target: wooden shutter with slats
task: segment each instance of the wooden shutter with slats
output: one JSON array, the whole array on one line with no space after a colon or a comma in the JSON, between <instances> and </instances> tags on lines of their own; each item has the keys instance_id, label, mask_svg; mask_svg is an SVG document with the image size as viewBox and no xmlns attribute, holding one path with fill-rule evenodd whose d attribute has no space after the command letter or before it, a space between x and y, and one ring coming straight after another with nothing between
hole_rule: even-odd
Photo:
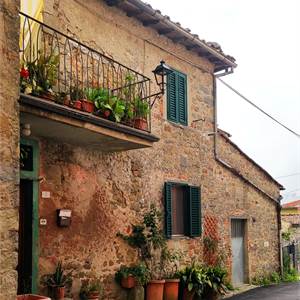
<instances>
[{"instance_id":1,"label":"wooden shutter with slats","mask_svg":"<svg viewBox=\"0 0 300 300\"><path fill-rule=\"evenodd\" d=\"M168 182L166 182L165 185L165 233L167 238L171 238L172 234L172 183Z\"/></svg>"},{"instance_id":2,"label":"wooden shutter with slats","mask_svg":"<svg viewBox=\"0 0 300 300\"><path fill-rule=\"evenodd\" d=\"M193 237L197 237L201 235L201 201L200 196L201 198L200 188L195 186L190 186L189 189L189 209L190 217L189 215L190 223L190 236Z\"/></svg>"},{"instance_id":3,"label":"wooden shutter with slats","mask_svg":"<svg viewBox=\"0 0 300 300\"><path fill-rule=\"evenodd\" d=\"M175 122L177 122L178 117L177 110L177 100L176 75L174 71L173 73L172 73L168 75L167 84L167 114L168 120Z\"/></svg>"},{"instance_id":4,"label":"wooden shutter with slats","mask_svg":"<svg viewBox=\"0 0 300 300\"><path fill-rule=\"evenodd\" d=\"M168 120L185 125L187 125L187 111L188 113L187 104L187 79L185 74L173 70L173 72L168 75L167 82L167 116Z\"/></svg>"}]
</instances>

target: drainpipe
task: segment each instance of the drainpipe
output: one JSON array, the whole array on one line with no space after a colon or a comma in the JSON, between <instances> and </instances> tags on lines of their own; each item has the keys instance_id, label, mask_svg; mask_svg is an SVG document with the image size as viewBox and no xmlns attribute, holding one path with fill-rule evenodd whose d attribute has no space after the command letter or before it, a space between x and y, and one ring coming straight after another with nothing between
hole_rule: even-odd
<instances>
[{"instance_id":1,"label":"drainpipe","mask_svg":"<svg viewBox=\"0 0 300 300\"><path fill-rule=\"evenodd\" d=\"M280 274L283 275L283 260L282 243L282 230L281 213L281 206L280 201L282 198L281 194L278 199L279 201L279 203L277 205L277 211L278 229L278 234L279 252L280 270Z\"/></svg>"},{"instance_id":2,"label":"drainpipe","mask_svg":"<svg viewBox=\"0 0 300 300\"><path fill-rule=\"evenodd\" d=\"M278 198L276 198L270 195L266 192L262 190L254 183L246 178L230 165L218 157L218 138L217 140L218 135L217 112L217 99L216 78L227 75L233 73L232 69L227 70L221 74L214 74L213 81L213 92L214 114L214 156L216 161L228 169L233 173L237 175L244 181L249 184L257 190L272 200L276 202L277 217L278 229L278 234L279 254L280 270L281 276L283 273L283 260L282 248L281 225L281 207L280 200L283 198L280 194Z\"/></svg>"}]
</instances>

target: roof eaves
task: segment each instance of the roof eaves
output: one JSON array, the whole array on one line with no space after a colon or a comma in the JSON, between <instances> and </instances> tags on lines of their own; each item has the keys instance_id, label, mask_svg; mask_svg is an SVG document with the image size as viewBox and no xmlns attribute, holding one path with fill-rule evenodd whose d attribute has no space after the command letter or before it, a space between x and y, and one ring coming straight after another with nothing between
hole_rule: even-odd
<instances>
[{"instance_id":1,"label":"roof eaves","mask_svg":"<svg viewBox=\"0 0 300 300\"><path fill-rule=\"evenodd\" d=\"M282 184L281 184L276 180L262 167L257 163L249 156L238 146L230 139L231 135L228 133L220 129L218 129L218 133L235 148L248 160L259 169L272 181L281 189L279 190L285 190L285 189Z\"/></svg>"},{"instance_id":2,"label":"roof eaves","mask_svg":"<svg viewBox=\"0 0 300 300\"><path fill-rule=\"evenodd\" d=\"M233 57L224 53L218 43L212 42L207 42L199 37L197 34L192 34L190 29L182 27L180 23L172 21L169 16L162 15L161 11L153 9L151 5L139 0L104 0L109 6L116 6L126 12L128 16L136 18L142 22L144 26L149 26L158 31L158 33L166 36L176 42L179 42L184 45L187 49L196 51L201 56L208 58L215 66L214 72L218 72L230 68L235 68L237 65Z\"/></svg>"}]
</instances>

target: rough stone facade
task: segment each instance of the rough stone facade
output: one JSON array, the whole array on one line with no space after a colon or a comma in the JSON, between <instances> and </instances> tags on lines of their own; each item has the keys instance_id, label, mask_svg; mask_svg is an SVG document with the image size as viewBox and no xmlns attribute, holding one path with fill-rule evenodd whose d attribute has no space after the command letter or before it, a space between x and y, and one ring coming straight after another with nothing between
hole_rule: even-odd
<instances>
[{"instance_id":1,"label":"rough stone facade","mask_svg":"<svg viewBox=\"0 0 300 300\"><path fill-rule=\"evenodd\" d=\"M166 181L183 182L201 187L203 232L208 234L208 224L213 224L213 234L219 238L219 251L223 256L230 272L231 260L230 219L236 217L247 219L247 275L249 279L263 272L277 271L279 267L279 253L277 203L216 161L214 154L214 137L210 134L214 131L213 66L210 62L141 24L118 9L108 6L97 0L73 0L67 1L45 0L44 22L51 26L78 39L151 78L153 69L162 58L172 67L188 75L188 126L173 124L166 119L166 99L158 100L152 111L152 133L161 138L152 148L114 153L105 153L86 147L60 143L38 137L40 149L40 177L39 218L47 219L47 226L39 226L39 276L53 271L56 262L61 259L67 268L73 271L74 279L72 293L77 298L81 279L98 276L104 281L105 299L124 299L125 294L113 281L114 274L120 265L136 261L136 253L116 236L117 231L128 232L131 223L137 222L153 202L163 210L163 186ZM18 117L16 103L18 88L18 58L17 53L11 65L14 80L6 84L10 87L1 99L9 100L12 126L8 134L11 152L7 154L15 166L4 173L12 175L7 182L9 194L1 200L1 214L11 213L12 223L4 235L8 244L9 256L13 258L7 267L10 271L4 276L11 285L15 284L16 241L17 219L16 199L18 199L17 182ZM223 136L218 135L218 154L262 189L277 199L279 195L279 186ZM193 258L203 261L203 243L202 237L173 239L168 242L170 247L183 250L182 266ZM59 207L72 209L72 225L67 228L59 228L56 224L56 211ZM12 19L15 23L11 24L14 50L18 42L16 20ZM42 191L50 191L50 198L41 198ZM1 132L9 122L1 122ZM0 149L7 151L8 142ZM3 108L0 115L2 120Z\"/></svg>"},{"instance_id":2,"label":"rough stone facade","mask_svg":"<svg viewBox=\"0 0 300 300\"><path fill-rule=\"evenodd\" d=\"M19 37L19 19L18 15L19 5L18 1L14 0L10 1L0 1L0 101L0 299L15 300L17 281L17 274L16 270L17 262L18 234L18 206L19 190L18 186L19 166L19 115L18 111L19 79L19 49L18 45Z\"/></svg>"}]
</instances>

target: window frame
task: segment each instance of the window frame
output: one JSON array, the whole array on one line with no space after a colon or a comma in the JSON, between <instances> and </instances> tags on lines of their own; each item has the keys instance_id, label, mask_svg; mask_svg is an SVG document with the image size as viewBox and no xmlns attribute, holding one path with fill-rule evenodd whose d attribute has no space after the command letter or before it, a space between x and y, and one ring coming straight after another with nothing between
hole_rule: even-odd
<instances>
[{"instance_id":1,"label":"window frame","mask_svg":"<svg viewBox=\"0 0 300 300\"><path fill-rule=\"evenodd\" d=\"M202 211L201 206L202 202L201 195L201 187L199 186L190 185L186 183L170 181L166 181L164 189L164 194L165 224L165 228L164 226L166 238L170 239L175 238L191 238L200 237L202 234ZM187 187L187 193L186 198L188 199L187 210L188 215L186 219L188 226L187 230L186 230L185 234L173 234L172 229L172 220L173 216L172 207L172 188L174 185L178 186ZM195 210L193 212L193 201L196 199L191 197L195 190L198 196L197 198L199 201L196 208L194 207ZM193 219L194 214L198 215L199 218ZM195 226L195 219L197 223Z\"/></svg>"}]
</instances>

